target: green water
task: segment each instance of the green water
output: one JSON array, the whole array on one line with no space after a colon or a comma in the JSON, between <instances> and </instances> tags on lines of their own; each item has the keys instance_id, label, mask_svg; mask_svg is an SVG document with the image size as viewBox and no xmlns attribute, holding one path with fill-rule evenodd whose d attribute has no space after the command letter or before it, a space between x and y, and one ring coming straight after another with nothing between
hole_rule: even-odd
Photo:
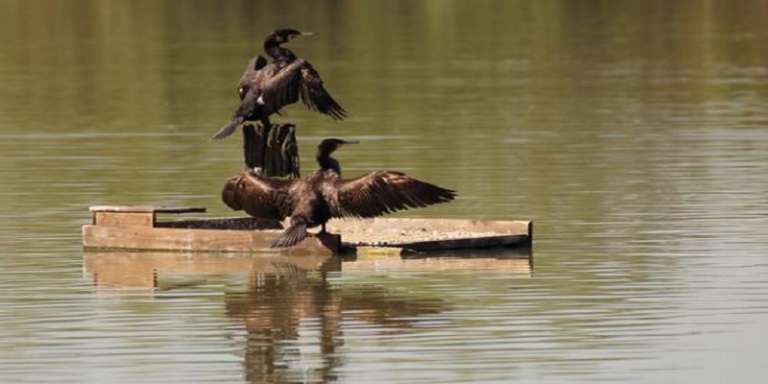
<instances>
[{"instance_id":1,"label":"green water","mask_svg":"<svg viewBox=\"0 0 768 384\"><path fill-rule=\"evenodd\" d=\"M768 66L767 6L761 1L339 1L319 2L189 1L0 1L0 382L144 383L333 382L429 383L442 382L761 382L768 372L763 361L768 325ZM341 123L292 105L281 120L297 123L304 170L312 170L312 149L325 136L360 140L362 144L337 153L348 176L378 169L397 170L459 191L459 200L400 216L530 219L536 222L533 268L508 251L472 254L486 263L412 262L389 268L347 262L310 273L280 260L164 255L88 256L81 251L80 226L89 221L88 205L135 204L206 206L213 217L232 214L219 200L220 187L242 167L239 138L211 144L206 139L226 122L236 104L235 85L248 59L259 52L263 35L281 25L319 33L290 47L310 61L351 116Z\"/></svg>"}]
</instances>

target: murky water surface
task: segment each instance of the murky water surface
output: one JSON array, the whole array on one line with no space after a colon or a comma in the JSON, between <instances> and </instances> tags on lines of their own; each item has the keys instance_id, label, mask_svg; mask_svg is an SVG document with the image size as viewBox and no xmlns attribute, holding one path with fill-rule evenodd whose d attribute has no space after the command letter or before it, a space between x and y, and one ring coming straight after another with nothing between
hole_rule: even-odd
<instances>
[{"instance_id":1,"label":"murky water surface","mask_svg":"<svg viewBox=\"0 0 768 384\"><path fill-rule=\"evenodd\" d=\"M0 3L0 363L0 382L134 383L341 382L419 383L450 382L764 382L768 327L768 37L765 26L768 9L763 2L511 1L338 2L6 1ZM322 137L334 136L363 141L338 153L348 175L376 169L397 169L460 191L458 202L407 214L430 217L532 219L537 224L532 266L524 254L507 251L456 253L450 258L376 262L185 254L83 254L79 227L89 221L89 204L203 205L215 216L230 214L217 197L223 182L240 168L240 142L234 139L210 145L206 138L225 122L236 102L234 84L248 58L259 51L261 36L278 24L319 32L315 39L295 42L293 48L317 67L331 91L352 114L341 124L294 106L283 119L298 123L304 170L313 168L311 150Z\"/></svg>"}]
</instances>

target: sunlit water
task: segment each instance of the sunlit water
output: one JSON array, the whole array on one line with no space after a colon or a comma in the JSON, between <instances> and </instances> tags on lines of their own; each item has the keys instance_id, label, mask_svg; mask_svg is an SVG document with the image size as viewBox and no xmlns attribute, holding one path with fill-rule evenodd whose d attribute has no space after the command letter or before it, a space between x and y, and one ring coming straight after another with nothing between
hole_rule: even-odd
<instances>
[{"instance_id":1,"label":"sunlit water","mask_svg":"<svg viewBox=\"0 0 768 384\"><path fill-rule=\"evenodd\" d=\"M766 6L759 1L682 3L617 1L423 2L197 2L3 1L0 5L0 277L0 382L136 383L339 382L422 383L445 382L764 382L768 333L768 79ZM532 266L523 252L454 253L451 259L391 261L296 261L253 256L133 254L83 254L79 227L89 220L87 206L99 204L203 205L215 216L230 214L217 197L223 182L240 169L240 141L206 142L235 108L234 83L266 31L280 24L318 31L316 39L296 42L292 48L311 61L352 116L340 123L293 106L284 117L298 124L304 170L312 169L312 147L325 136L362 140L360 147L343 149L338 156L348 175L375 169L395 169L459 190L459 201L405 215L468 218L531 219L537 223Z\"/></svg>"}]
</instances>

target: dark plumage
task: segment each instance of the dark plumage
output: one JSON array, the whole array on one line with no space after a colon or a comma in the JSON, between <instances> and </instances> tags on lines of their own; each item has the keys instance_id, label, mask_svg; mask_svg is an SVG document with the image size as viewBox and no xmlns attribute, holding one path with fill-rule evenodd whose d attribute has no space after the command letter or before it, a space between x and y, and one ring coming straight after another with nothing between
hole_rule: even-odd
<instances>
[{"instance_id":1,"label":"dark plumage","mask_svg":"<svg viewBox=\"0 0 768 384\"><path fill-rule=\"evenodd\" d=\"M342 179L338 161L330 156L340 145L351 143L337 139L325 139L318 147L317 161L321 168L309 177L287 180L270 178L250 173L243 173L229 180L222 191L222 200L234 210L243 210L255 217L281 220L290 216L290 225L274 243L272 247L287 247L295 245L307 236L307 229L320 225L324 233L326 222L333 217L374 217L404 209L426 206L453 200L456 195L454 191L412 178L403 173L391 171L377 171L352 179Z\"/></svg>"},{"instance_id":2,"label":"dark plumage","mask_svg":"<svg viewBox=\"0 0 768 384\"><path fill-rule=\"evenodd\" d=\"M270 125L269 116L279 112L283 107L295 103L300 99L310 109L327 115L339 121L346 116L346 112L331 96L324 87L320 76L310 63L305 60L297 58L291 51L281 45L299 36L310 35L312 33L303 33L293 29L278 29L265 38L264 47L265 53L273 59L269 65L264 57L258 56L250 60L238 84L238 93L241 103L234 113L231 121L213 135L212 139L221 139L232 134L244 120L259 120L266 126Z\"/></svg>"}]
</instances>

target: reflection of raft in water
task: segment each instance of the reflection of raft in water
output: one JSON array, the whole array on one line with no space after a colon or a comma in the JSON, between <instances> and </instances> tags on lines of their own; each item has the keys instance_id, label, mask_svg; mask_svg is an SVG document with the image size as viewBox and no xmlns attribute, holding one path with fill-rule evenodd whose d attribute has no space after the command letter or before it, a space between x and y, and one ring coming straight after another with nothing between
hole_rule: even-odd
<instances>
[{"instance_id":1,"label":"reflection of raft in water","mask_svg":"<svg viewBox=\"0 0 768 384\"><path fill-rule=\"evenodd\" d=\"M245 253L233 254L202 252L166 252L162 251L136 252L84 252L84 270L91 275L97 285L105 287L122 287L167 288L176 284L188 286L209 276L247 276L251 282L258 283L264 275L285 278L303 278L310 272L351 272L374 273L398 271L403 272L436 272L478 270L505 271L520 277L530 277L532 265L528 249L511 249L491 252L480 251L443 252L437 255L423 256L402 256L389 253L336 257L330 254L320 255L286 255L277 253L255 256Z\"/></svg>"},{"instance_id":2,"label":"reflection of raft in water","mask_svg":"<svg viewBox=\"0 0 768 384\"><path fill-rule=\"evenodd\" d=\"M361 253L375 252L380 249L398 253L413 253L459 249L472 249L502 247L530 247L532 239L532 222L526 221L380 218L360 220L333 220L328 223L328 230L331 234L316 235L291 248L275 249L270 247L271 243L282 231L281 223L250 218L218 218L157 221L158 214L198 213L205 212L205 208L171 208L116 206L97 206L90 208L94 218L91 224L83 226L83 244L86 249L162 250L220 252L279 252L285 254L333 254L351 251Z\"/></svg>"}]
</instances>

